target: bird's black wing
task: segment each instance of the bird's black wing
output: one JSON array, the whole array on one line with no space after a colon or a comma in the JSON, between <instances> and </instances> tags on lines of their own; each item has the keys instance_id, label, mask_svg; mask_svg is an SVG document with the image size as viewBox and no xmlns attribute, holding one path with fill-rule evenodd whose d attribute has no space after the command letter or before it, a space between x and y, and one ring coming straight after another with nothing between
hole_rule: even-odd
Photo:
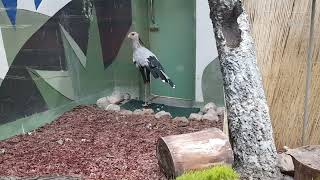
<instances>
[{"instance_id":1,"label":"bird's black wing","mask_svg":"<svg viewBox=\"0 0 320 180\"><path fill-rule=\"evenodd\" d=\"M157 57L151 56L150 57L146 59L148 59L148 66L149 70L155 79L160 78L158 77L162 75L163 74L159 71L163 70L163 68L159 61L155 58Z\"/></svg>"},{"instance_id":2,"label":"bird's black wing","mask_svg":"<svg viewBox=\"0 0 320 180\"><path fill-rule=\"evenodd\" d=\"M151 56L147 58L149 61L149 66L152 68L156 68L162 70L163 70L163 68L159 61L158 60L155 56Z\"/></svg>"},{"instance_id":3,"label":"bird's black wing","mask_svg":"<svg viewBox=\"0 0 320 180\"><path fill-rule=\"evenodd\" d=\"M169 77L165 74L163 66L160 63L155 56L151 56L147 58L148 60L148 64L149 66L147 67L155 79L159 78L160 77L162 81L168 83L171 87L175 88L175 86L174 84Z\"/></svg>"}]
</instances>

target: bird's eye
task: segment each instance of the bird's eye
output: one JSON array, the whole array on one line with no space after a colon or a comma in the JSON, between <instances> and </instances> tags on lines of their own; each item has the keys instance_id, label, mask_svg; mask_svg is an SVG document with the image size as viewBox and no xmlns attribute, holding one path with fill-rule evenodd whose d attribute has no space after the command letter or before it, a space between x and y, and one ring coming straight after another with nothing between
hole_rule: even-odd
<instances>
[{"instance_id":1,"label":"bird's eye","mask_svg":"<svg viewBox=\"0 0 320 180\"><path fill-rule=\"evenodd\" d=\"M130 34L133 36L136 34L132 33Z\"/></svg>"}]
</instances>

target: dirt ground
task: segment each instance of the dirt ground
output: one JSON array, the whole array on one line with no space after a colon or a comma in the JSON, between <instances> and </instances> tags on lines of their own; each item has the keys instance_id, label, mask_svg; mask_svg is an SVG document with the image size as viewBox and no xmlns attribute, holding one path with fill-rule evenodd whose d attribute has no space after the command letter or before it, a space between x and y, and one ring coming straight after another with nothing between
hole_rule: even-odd
<instances>
[{"instance_id":1,"label":"dirt ground","mask_svg":"<svg viewBox=\"0 0 320 180\"><path fill-rule=\"evenodd\" d=\"M181 122L174 122L168 118L156 119L151 115L122 115L101 110L92 106L80 106L68 112L67 112L58 119L50 124L38 129L30 135L20 135L0 142L0 149L6 152L0 154L0 176L12 176L27 177L53 175L76 176L86 179L134 180L150 180L165 179L159 170L156 157L156 142L159 137L164 136L192 132L204 129L210 127L217 127L222 129L222 122L216 122L218 123L193 121L188 124Z\"/></svg>"}]
</instances>

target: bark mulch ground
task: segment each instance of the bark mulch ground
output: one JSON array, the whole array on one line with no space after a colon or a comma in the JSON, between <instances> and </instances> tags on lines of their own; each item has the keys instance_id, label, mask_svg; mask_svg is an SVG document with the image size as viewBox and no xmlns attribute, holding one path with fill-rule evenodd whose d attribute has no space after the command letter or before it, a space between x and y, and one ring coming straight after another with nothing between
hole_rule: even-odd
<instances>
[{"instance_id":1,"label":"bark mulch ground","mask_svg":"<svg viewBox=\"0 0 320 180\"><path fill-rule=\"evenodd\" d=\"M79 106L63 115L52 123L38 129L30 135L19 135L9 139L0 142L0 149L5 152L0 155L0 176L11 176L26 177L58 175L83 177L85 179L135 180L150 180L165 179L158 167L155 150L157 138L163 136L186 133L201 130L210 127L217 127L222 129L222 122L213 123L209 122L192 121L188 124L181 122L174 122L168 118L156 119L150 115L122 115L115 113L101 110L92 106Z\"/></svg>"}]
</instances>

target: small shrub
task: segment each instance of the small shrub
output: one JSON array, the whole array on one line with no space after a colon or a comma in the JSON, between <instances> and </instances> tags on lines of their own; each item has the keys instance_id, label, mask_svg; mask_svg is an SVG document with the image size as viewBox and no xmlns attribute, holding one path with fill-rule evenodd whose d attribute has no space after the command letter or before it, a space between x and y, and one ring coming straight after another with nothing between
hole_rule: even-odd
<instances>
[{"instance_id":1,"label":"small shrub","mask_svg":"<svg viewBox=\"0 0 320 180\"><path fill-rule=\"evenodd\" d=\"M175 180L237 180L239 179L239 175L229 166L224 165L220 165L212 168L196 171L192 171L184 173L182 176L177 177L177 179Z\"/></svg>"}]
</instances>

